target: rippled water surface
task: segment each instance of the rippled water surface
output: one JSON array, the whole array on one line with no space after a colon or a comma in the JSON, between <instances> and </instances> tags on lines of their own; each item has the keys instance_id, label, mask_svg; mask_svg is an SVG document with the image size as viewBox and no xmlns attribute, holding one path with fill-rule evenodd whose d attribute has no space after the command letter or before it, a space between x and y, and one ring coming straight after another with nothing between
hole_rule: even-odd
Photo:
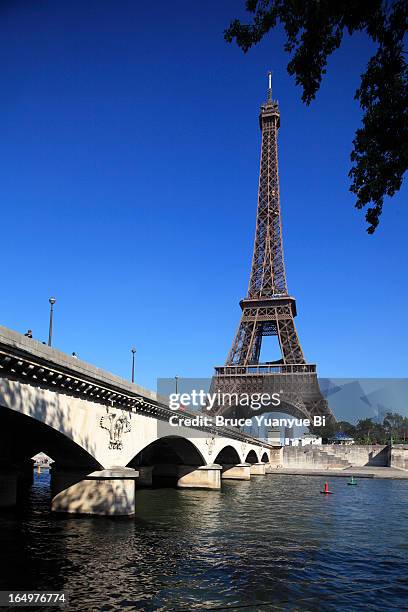
<instances>
[{"instance_id":1,"label":"rippled water surface","mask_svg":"<svg viewBox=\"0 0 408 612\"><path fill-rule=\"evenodd\" d=\"M408 481L359 479L357 487L349 487L344 478L332 478L333 496L319 495L324 478L296 476L267 476L254 478L249 482L227 482L221 492L166 489L142 490L137 492L137 516L133 519L75 518L54 517L49 511L48 474L37 475L19 510L0 514L0 590L66 590L70 596L69 610L185 610L247 606L241 610L408 610Z\"/></svg>"}]
</instances>

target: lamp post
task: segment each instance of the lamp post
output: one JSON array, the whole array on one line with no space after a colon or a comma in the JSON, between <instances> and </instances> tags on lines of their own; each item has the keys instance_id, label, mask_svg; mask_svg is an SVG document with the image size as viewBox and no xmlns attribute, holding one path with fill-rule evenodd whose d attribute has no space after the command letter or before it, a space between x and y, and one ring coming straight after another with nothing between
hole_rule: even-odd
<instances>
[{"instance_id":1,"label":"lamp post","mask_svg":"<svg viewBox=\"0 0 408 612\"><path fill-rule=\"evenodd\" d=\"M52 347L52 342L53 322L53 310L56 299L55 297L51 297L49 298L50 308L49 329L48 346Z\"/></svg>"},{"instance_id":2,"label":"lamp post","mask_svg":"<svg viewBox=\"0 0 408 612\"><path fill-rule=\"evenodd\" d=\"M132 383L134 383L135 365L135 358L136 348L134 347L133 346L131 350L132 354L132 370L131 379Z\"/></svg>"},{"instance_id":3,"label":"lamp post","mask_svg":"<svg viewBox=\"0 0 408 612\"><path fill-rule=\"evenodd\" d=\"M178 381L179 377L177 376L173 377L175 378L175 392L177 396L178 393Z\"/></svg>"}]
</instances>

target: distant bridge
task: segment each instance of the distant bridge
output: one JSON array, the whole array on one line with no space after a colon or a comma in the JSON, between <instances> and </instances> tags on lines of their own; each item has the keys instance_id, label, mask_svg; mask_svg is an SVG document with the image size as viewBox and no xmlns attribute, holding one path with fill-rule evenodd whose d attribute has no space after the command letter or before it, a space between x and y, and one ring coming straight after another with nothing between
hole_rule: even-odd
<instances>
[{"instance_id":1,"label":"distant bridge","mask_svg":"<svg viewBox=\"0 0 408 612\"><path fill-rule=\"evenodd\" d=\"M173 412L169 409L166 399L112 374L8 329L0 326L0 506L15 505L19 480L32 466L28 459L42 450L55 461L52 470L52 507L54 511L91 514L132 515L135 508L135 486L149 486L157 482L174 483L178 487L220 489L223 478L245 479L265 473L265 464L271 460L272 446L232 428L206 427L172 427L168 421Z\"/></svg>"}]
</instances>

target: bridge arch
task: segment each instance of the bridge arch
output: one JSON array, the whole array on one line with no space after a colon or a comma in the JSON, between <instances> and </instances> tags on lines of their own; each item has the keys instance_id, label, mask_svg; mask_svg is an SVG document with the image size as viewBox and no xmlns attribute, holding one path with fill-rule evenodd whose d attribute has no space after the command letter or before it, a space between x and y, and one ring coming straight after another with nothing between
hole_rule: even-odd
<instances>
[{"instance_id":1,"label":"bridge arch","mask_svg":"<svg viewBox=\"0 0 408 612\"><path fill-rule=\"evenodd\" d=\"M269 458L267 453L268 452L264 451L261 458L261 462L267 463L269 462Z\"/></svg>"},{"instance_id":2,"label":"bridge arch","mask_svg":"<svg viewBox=\"0 0 408 612\"><path fill-rule=\"evenodd\" d=\"M240 457L238 452L232 445L228 445L221 449L214 460L214 463L222 465L229 464L235 465L241 463Z\"/></svg>"},{"instance_id":3,"label":"bridge arch","mask_svg":"<svg viewBox=\"0 0 408 612\"><path fill-rule=\"evenodd\" d=\"M258 463L258 458L256 453L255 450L251 449L247 454L245 460L246 463L252 463L250 464L257 463Z\"/></svg>"},{"instance_id":4,"label":"bridge arch","mask_svg":"<svg viewBox=\"0 0 408 612\"><path fill-rule=\"evenodd\" d=\"M139 471L139 477L136 483L137 486L149 486L153 485L166 486L177 486L181 476L194 472L198 468L206 465L205 459L200 451L194 443L190 440L181 436L170 435L161 437L149 444L137 453L127 465L128 466Z\"/></svg>"},{"instance_id":5,"label":"bridge arch","mask_svg":"<svg viewBox=\"0 0 408 612\"><path fill-rule=\"evenodd\" d=\"M205 465L205 460L199 449L192 441L180 436L164 436L154 441L142 449L128 464L129 467L133 467L137 469L137 466L148 465L153 465L159 462L177 462L180 464L195 466Z\"/></svg>"},{"instance_id":6,"label":"bridge arch","mask_svg":"<svg viewBox=\"0 0 408 612\"><path fill-rule=\"evenodd\" d=\"M2 450L0 460L15 464L25 461L42 450L55 461L55 467L67 469L80 469L92 471L103 467L89 451L72 438L67 431L64 433L36 418L0 405L0 445Z\"/></svg>"}]
</instances>

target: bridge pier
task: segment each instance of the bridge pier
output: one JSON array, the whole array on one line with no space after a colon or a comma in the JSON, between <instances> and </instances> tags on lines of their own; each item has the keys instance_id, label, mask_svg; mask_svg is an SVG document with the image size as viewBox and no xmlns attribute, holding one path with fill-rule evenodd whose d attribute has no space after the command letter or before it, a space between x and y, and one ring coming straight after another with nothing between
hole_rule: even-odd
<instances>
[{"instance_id":1,"label":"bridge pier","mask_svg":"<svg viewBox=\"0 0 408 612\"><path fill-rule=\"evenodd\" d=\"M3 468L0 472L0 508L10 508L16 505L17 501L17 480L18 480L16 471L11 469L9 470Z\"/></svg>"},{"instance_id":2,"label":"bridge pier","mask_svg":"<svg viewBox=\"0 0 408 612\"><path fill-rule=\"evenodd\" d=\"M62 513L109 516L133 516L135 512L135 480L138 476L138 472L130 468L113 468L93 472L78 482L72 484L55 495L52 500L52 511Z\"/></svg>"},{"instance_id":3,"label":"bridge pier","mask_svg":"<svg viewBox=\"0 0 408 612\"><path fill-rule=\"evenodd\" d=\"M209 464L211 465L199 466L201 467L194 466L178 465L178 474L177 487L182 488L216 489L221 489L221 476L222 466L217 464Z\"/></svg>"},{"instance_id":4,"label":"bridge pier","mask_svg":"<svg viewBox=\"0 0 408 612\"><path fill-rule=\"evenodd\" d=\"M23 483L25 485L32 485L34 481L34 462L30 459L16 464L17 473L18 481Z\"/></svg>"},{"instance_id":5,"label":"bridge pier","mask_svg":"<svg viewBox=\"0 0 408 612\"><path fill-rule=\"evenodd\" d=\"M235 465L227 464L223 465L223 470L221 475L222 479L243 480L250 480L251 476L251 464L247 463L241 463Z\"/></svg>"},{"instance_id":6,"label":"bridge pier","mask_svg":"<svg viewBox=\"0 0 408 612\"><path fill-rule=\"evenodd\" d=\"M250 467L250 472L251 476L265 475L266 471L265 469L267 464L263 463L252 463Z\"/></svg>"},{"instance_id":7,"label":"bridge pier","mask_svg":"<svg viewBox=\"0 0 408 612\"><path fill-rule=\"evenodd\" d=\"M153 470L154 466L137 466L136 468L139 473L139 476L135 482L137 488L142 487L151 487L153 483Z\"/></svg>"}]
</instances>

